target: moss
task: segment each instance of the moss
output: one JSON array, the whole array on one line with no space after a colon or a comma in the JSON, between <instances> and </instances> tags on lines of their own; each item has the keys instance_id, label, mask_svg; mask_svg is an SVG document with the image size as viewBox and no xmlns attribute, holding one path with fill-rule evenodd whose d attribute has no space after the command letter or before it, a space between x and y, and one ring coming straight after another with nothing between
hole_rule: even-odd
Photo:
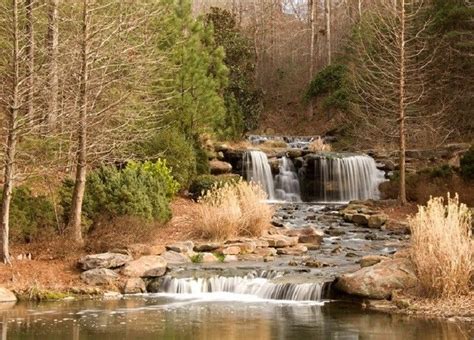
<instances>
[{"instance_id":1,"label":"moss","mask_svg":"<svg viewBox=\"0 0 474 340\"><path fill-rule=\"evenodd\" d=\"M203 259L203 255L202 253L198 253L194 255L190 257L190 258L193 264L194 263L202 263Z\"/></svg>"},{"instance_id":2,"label":"moss","mask_svg":"<svg viewBox=\"0 0 474 340\"><path fill-rule=\"evenodd\" d=\"M217 258L217 260L220 262L224 262L225 258L225 255L221 253L216 252L212 254Z\"/></svg>"},{"instance_id":3,"label":"moss","mask_svg":"<svg viewBox=\"0 0 474 340\"><path fill-rule=\"evenodd\" d=\"M49 301L60 300L74 296L73 294L66 292L57 291L45 289L33 286L24 294L20 294L20 299L23 299L31 301Z\"/></svg>"}]
</instances>

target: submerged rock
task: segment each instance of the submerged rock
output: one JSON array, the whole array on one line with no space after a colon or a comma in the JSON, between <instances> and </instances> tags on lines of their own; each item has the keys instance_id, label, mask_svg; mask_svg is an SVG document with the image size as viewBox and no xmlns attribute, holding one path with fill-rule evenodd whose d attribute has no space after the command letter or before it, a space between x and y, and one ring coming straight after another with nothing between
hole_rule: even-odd
<instances>
[{"instance_id":1,"label":"submerged rock","mask_svg":"<svg viewBox=\"0 0 474 340\"><path fill-rule=\"evenodd\" d=\"M115 271L105 268L94 268L96 269L91 269L84 272L80 275L81 280L85 282L86 284L91 285L109 285L114 283L118 280L119 276Z\"/></svg>"},{"instance_id":2,"label":"submerged rock","mask_svg":"<svg viewBox=\"0 0 474 340\"><path fill-rule=\"evenodd\" d=\"M390 298L392 291L399 289L406 289L417 285L417 279L413 265L410 260L399 258L400 259L387 260L379 263L372 266L363 268L353 273L344 274L337 278L335 288L348 294L375 299L385 299Z\"/></svg>"},{"instance_id":3,"label":"submerged rock","mask_svg":"<svg viewBox=\"0 0 474 340\"><path fill-rule=\"evenodd\" d=\"M82 270L88 270L98 268L108 268L106 269L116 268L120 267L124 265L128 262L132 260L132 257L128 255L117 253L100 253L102 254L88 255L83 257L79 260L78 264Z\"/></svg>"},{"instance_id":4,"label":"submerged rock","mask_svg":"<svg viewBox=\"0 0 474 340\"><path fill-rule=\"evenodd\" d=\"M130 262L123 268L122 273L127 276L132 277L158 277L164 275L166 271L167 265L167 261L160 256L155 256L151 255L149 256L144 256L136 260Z\"/></svg>"}]
</instances>

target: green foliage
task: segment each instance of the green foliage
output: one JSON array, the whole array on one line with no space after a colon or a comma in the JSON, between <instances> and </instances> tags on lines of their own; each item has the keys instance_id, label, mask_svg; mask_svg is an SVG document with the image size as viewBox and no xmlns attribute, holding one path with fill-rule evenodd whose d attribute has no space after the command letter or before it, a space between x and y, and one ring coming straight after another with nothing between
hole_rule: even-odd
<instances>
[{"instance_id":1,"label":"green foliage","mask_svg":"<svg viewBox=\"0 0 474 340\"><path fill-rule=\"evenodd\" d=\"M93 221L102 215L119 216L134 216L165 223L171 216L169 204L173 196L179 188L179 183L171 176L171 171L166 165L166 161L159 159L158 161L140 163L130 162L122 171L113 166L104 166L90 173L87 178L83 207L83 212L86 221ZM61 203L67 219L71 204L72 181L65 181L63 186Z\"/></svg>"},{"instance_id":2,"label":"green foliage","mask_svg":"<svg viewBox=\"0 0 474 340\"><path fill-rule=\"evenodd\" d=\"M469 150L465 153L464 154L460 160L460 164L461 172L462 176L466 179L474 179L474 146L471 146Z\"/></svg>"},{"instance_id":3,"label":"green foliage","mask_svg":"<svg viewBox=\"0 0 474 340\"><path fill-rule=\"evenodd\" d=\"M205 131L215 132L222 124L226 112L222 93L227 84L228 70L223 61L225 53L222 47L215 45L212 27L204 25L201 19L193 17L190 0L169 0L163 2L168 4L169 20L166 43L159 46L164 52L169 53L171 65L173 72L171 80L164 80L159 88L167 87L167 92L174 95L167 101L170 114L167 118L170 124L175 126L190 140L195 135Z\"/></svg>"},{"instance_id":4,"label":"green foliage","mask_svg":"<svg viewBox=\"0 0 474 340\"><path fill-rule=\"evenodd\" d=\"M255 82L255 75L256 63L255 48L252 41L238 27L234 15L230 12L221 8L212 7L210 11L205 17L205 21L208 26L213 27L215 46L223 46L225 53L225 64L229 70L229 83L224 95L227 112L225 119L225 130L227 135L234 138L240 137L242 133L256 128L262 109L262 101L263 93L257 89Z\"/></svg>"},{"instance_id":5,"label":"green foliage","mask_svg":"<svg viewBox=\"0 0 474 340\"><path fill-rule=\"evenodd\" d=\"M196 175L196 154L194 146L186 140L185 136L176 129L163 129L155 134L152 138L138 146L136 152L137 156L141 159L157 159L158 157L166 160L166 163L171 170L172 175L180 185L181 188L187 188L191 181Z\"/></svg>"},{"instance_id":6,"label":"green foliage","mask_svg":"<svg viewBox=\"0 0 474 340\"><path fill-rule=\"evenodd\" d=\"M221 253L217 252L213 253L213 254L217 259L219 262L223 263L225 259L225 255Z\"/></svg>"},{"instance_id":7,"label":"green foliage","mask_svg":"<svg viewBox=\"0 0 474 340\"><path fill-rule=\"evenodd\" d=\"M202 253L198 253L190 257L192 263L202 263L203 259L203 255Z\"/></svg>"},{"instance_id":8,"label":"green foliage","mask_svg":"<svg viewBox=\"0 0 474 340\"><path fill-rule=\"evenodd\" d=\"M197 198L215 186L219 188L223 186L227 183L234 184L238 182L241 176L235 175L218 176L210 175L201 175L194 179L190 186L189 191L193 198Z\"/></svg>"},{"instance_id":9,"label":"green foliage","mask_svg":"<svg viewBox=\"0 0 474 340\"><path fill-rule=\"evenodd\" d=\"M428 168L423 169L418 173L422 174L426 174L432 178L446 178L451 177L454 173L453 168L448 164L444 164L439 166Z\"/></svg>"},{"instance_id":10,"label":"green foliage","mask_svg":"<svg viewBox=\"0 0 474 340\"><path fill-rule=\"evenodd\" d=\"M323 107L326 109L330 109L347 110L349 107L349 93L346 79L347 75L347 67L342 64L333 64L328 66L319 72L317 74L310 84L305 95L305 99L309 101L314 98L323 97Z\"/></svg>"},{"instance_id":11,"label":"green foliage","mask_svg":"<svg viewBox=\"0 0 474 340\"><path fill-rule=\"evenodd\" d=\"M42 232L52 232L57 224L55 211L52 203L46 196L34 196L28 188L21 186L13 190L10 214L11 232L12 239L31 241L37 237Z\"/></svg>"}]
</instances>

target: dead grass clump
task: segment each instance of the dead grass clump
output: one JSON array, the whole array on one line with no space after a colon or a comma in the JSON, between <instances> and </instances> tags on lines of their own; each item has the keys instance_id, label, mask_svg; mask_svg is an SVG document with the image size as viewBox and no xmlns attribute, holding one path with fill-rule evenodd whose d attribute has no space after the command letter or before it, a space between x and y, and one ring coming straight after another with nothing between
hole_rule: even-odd
<instances>
[{"instance_id":1,"label":"dead grass clump","mask_svg":"<svg viewBox=\"0 0 474 340\"><path fill-rule=\"evenodd\" d=\"M458 194L452 199L448 193L447 206L442 197L432 198L428 201L427 206L419 206L419 211L414 217L409 219L412 236L411 257L415 265L423 293L431 297L449 297L467 293L470 288L470 281L474 271L474 263L473 242L471 238L471 213L465 204L460 204Z\"/></svg>"},{"instance_id":2,"label":"dead grass clump","mask_svg":"<svg viewBox=\"0 0 474 340\"><path fill-rule=\"evenodd\" d=\"M312 152L329 152L332 150L331 145L325 143L321 137L319 137L313 141L308 147L308 149Z\"/></svg>"},{"instance_id":3,"label":"dead grass clump","mask_svg":"<svg viewBox=\"0 0 474 340\"><path fill-rule=\"evenodd\" d=\"M221 187L215 186L204 195L194 207L185 217L185 223L193 226L193 232L194 236L205 239L222 240L239 235L252 236L260 236L269 226L272 215L272 208L264 202L266 198L265 192L256 184L240 181L235 184L226 184Z\"/></svg>"}]
</instances>

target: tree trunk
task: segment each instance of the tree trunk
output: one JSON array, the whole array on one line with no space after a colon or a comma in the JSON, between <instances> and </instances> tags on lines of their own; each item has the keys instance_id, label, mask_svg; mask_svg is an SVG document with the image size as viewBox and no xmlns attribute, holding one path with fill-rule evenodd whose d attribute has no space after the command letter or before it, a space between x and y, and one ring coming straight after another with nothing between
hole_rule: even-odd
<instances>
[{"instance_id":1,"label":"tree trunk","mask_svg":"<svg viewBox=\"0 0 474 340\"><path fill-rule=\"evenodd\" d=\"M26 18L26 22L27 42L26 46L27 50L27 101L27 115L30 120L34 117L34 76L35 58L34 60L35 52L35 39L33 22L34 22L33 16L34 0L25 0Z\"/></svg>"},{"instance_id":2,"label":"tree trunk","mask_svg":"<svg viewBox=\"0 0 474 340\"><path fill-rule=\"evenodd\" d=\"M327 65L331 65L332 61L332 56L331 35L331 0L325 0L326 8L326 29L327 47L326 45L327 51Z\"/></svg>"},{"instance_id":3,"label":"tree trunk","mask_svg":"<svg viewBox=\"0 0 474 340\"><path fill-rule=\"evenodd\" d=\"M310 20L310 35L311 33L310 42L310 54L309 58L310 58L309 81L309 85L313 79L314 71L314 60L315 36L316 32L315 15L315 1L317 0L309 0ZM309 110L308 114L311 118L313 115L313 102L310 98L309 108L307 109Z\"/></svg>"},{"instance_id":4,"label":"tree trunk","mask_svg":"<svg viewBox=\"0 0 474 340\"><path fill-rule=\"evenodd\" d=\"M11 264L9 249L9 227L10 207L14 182L14 166L16 150L17 134L17 122L19 106L20 102L19 97L19 61L20 55L19 45L18 0L13 0L13 11L12 15L13 25L13 47L12 64L13 68L12 87L12 100L8 112L8 116L7 139L5 148L4 180L1 207L2 245L2 256L4 263Z\"/></svg>"},{"instance_id":5,"label":"tree trunk","mask_svg":"<svg viewBox=\"0 0 474 340\"><path fill-rule=\"evenodd\" d=\"M77 162L74 189L72 199L71 210L69 222L69 230L74 241L80 244L83 243L81 223L82 207L85 189L86 179L87 158L86 150L87 144L86 140L87 134L87 118L88 102L87 98L88 86L88 0L83 0L82 28L81 51L81 77L79 95L80 112L77 133L78 139Z\"/></svg>"},{"instance_id":6,"label":"tree trunk","mask_svg":"<svg viewBox=\"0 0 474 340\"><path fill-rule=\"evenodd\" d=\"M46 120L48 129L54 129L57 120L58 108L58 86L59 82L58 77L58 0L50 0L48 12L48 38L49 68L49 105Z\"/></svg>"},{"instance_id":7,"label":"tree trunk","mask_svg":"<svg viewBox=\"0 0 474 340\"><path fill-rule=\"evenodd\" d=\"M399 201L402 206L407 202L406 196L405 165L405 152L406 148L405 133L405 71L406 73L405 57L405 0L401 0L400 17L401 30L400 31L400 69L399 98L399 135L400 140L399 151L400 184L399 193Z\"/></svg>"}]
</instances>

